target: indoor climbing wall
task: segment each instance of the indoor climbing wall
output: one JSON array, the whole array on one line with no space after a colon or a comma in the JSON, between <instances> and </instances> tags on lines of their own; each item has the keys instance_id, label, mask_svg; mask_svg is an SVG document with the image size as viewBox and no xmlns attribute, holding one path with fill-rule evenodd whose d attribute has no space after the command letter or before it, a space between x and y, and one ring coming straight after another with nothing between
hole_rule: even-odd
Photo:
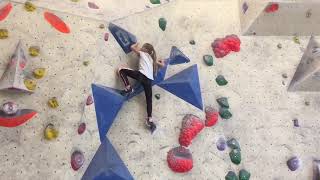
<instances>
[{"instance_id":1,"label":"indoor climbing wall","mask_svg":"<svg viewBox=\"0 0 320 180\"><path fill-rule=\"evenodd\" d=\"M240 1L240 16L242 27L242 31L244 35L275 36L299 35L303 36L312 35L319 35L317 19L320 7L319 2L310 0L296 1L286 0L274 1L244 1Z\"/></svg>"},{"instance_id":2,"label":"indoor climbing wall","mask_svg":"<svg viewBox=\"0 0 320 180\"><path fill-rule=\"evenodd\" d=\"M311 93L287 92L289 85L303 54L310 51L308 47L310 37L290 36L240 36L245 17L241 17L243 10L238 0L188 1L183 0L163 1L159 6L157 0L132 2L126 1L96 1L88 7L88 1L79 0L78 2L66 1L51 3L51 1L30 1L36 6L36 11L25 11L24 4L12 2L12 10L5 18L0 15L0 29L8 31L0 31L0 49L1 69L3 73L19 41L29 61L25 69L25 75L38 84L33 94L14 94L7 92L0 92L2 102L15 101L21 109L35 109L38 114L23 125L13 128L0 127L0 132L2 139L0 151L1 162L0 179L78 179L89 180L96 179L179 180L232 179L240 175L241 180L252 179L266 180L273 179L311 179L317 173L320 147L318 139L319 129L319 94ZM124 87L117 74L117 68L122 67L137 68L137 57L128 51L127 47L120 47L119 42L127 46L136 40L141 43L148 42L154 45L158 58L167 59L166 71L161 70L161 78L156 80L153 85L153 116L158 128L152 135L145 125L146 110L144 92L137 86L135 93L128 97L124 97L118 92ZM248 0L246 13L259 15L270 1L264 1L261 7ZM46 75L38 80L31 71L37 68L46 68ZM29 50L31 46L38 47L40 55L31 57ZM114 32L109 31L110 27L116 27ZM60 19L57 24L55 16ZM118 32L120 26L124 31ZM277 9L276 5L270 11Z\"/></svg>"}]
</instances>

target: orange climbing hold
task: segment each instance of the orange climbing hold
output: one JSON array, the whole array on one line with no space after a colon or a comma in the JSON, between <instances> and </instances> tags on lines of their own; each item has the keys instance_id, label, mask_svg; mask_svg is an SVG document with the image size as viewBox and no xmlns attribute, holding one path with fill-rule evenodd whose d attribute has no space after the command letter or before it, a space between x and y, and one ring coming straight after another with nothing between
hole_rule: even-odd
<instances>
[{"instance_id":1,"label":"orange climbing hold","mask_svg":"<svg viewBox=\"0 0 320 180\"><path fill-rule=\"evenodd\" d=\"M8 4L1 8L0 11L0 21L4 20L9 14L12 9L12 5L13 4L9 3Z\"/></svg>"},{"instance_id":2,"label":"orange climbing hold","mask_svg":"<svg viewBox=\"0 0 320 180\"><path fill-rule=\"evenodd\" d=\"M52 13L48 12L45 12L44 15L45 18L48 22L49 23L57 30L63 33L70 33L70 30L68 26L58 17Z\"/></svg>"}]
</instances>

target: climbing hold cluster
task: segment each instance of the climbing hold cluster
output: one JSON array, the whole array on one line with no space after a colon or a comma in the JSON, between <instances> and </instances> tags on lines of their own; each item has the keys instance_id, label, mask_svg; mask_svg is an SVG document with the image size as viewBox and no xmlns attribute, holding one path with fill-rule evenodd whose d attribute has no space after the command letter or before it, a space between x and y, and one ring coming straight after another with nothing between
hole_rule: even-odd
<instances>
[{"instance_id":1,"label":"climbing hold cluster","mask_svg":"<svg viewBox=\"0 0 320 180\"><path fill-rule=\"evenodd\" d=\"M16 103L12 102L7 102L2 105L2 110L5 114L10 115L16 114L18 110L18 107Z\"/></svg>"},{"instance_id":2,"label":"climbing hold cluster","mask_svg":"<svg viewBox=\"0 0 320 180\"><path fill-rule=\"evenodd\" d=\"M220 86L224 86L228 84L228 82L223 75L218 75L216 79L215 79L217 84Z\"/></svg>"},{"instance_id":3,"label":"climbing hold cluster","mask_svg":"<svg viewBox=\"0 0 320 180\"><path fill-rule=\"evenodd\" d=\"M9 34L8 30L6 29L0 29L0 39L4 39L8 38Z\"/></svg>"},{"instance_id":4,"label":"climbing hold cluster","mask_svg":"<svg viewBox=\"0 0 320 180\"><path fill-rule=\"evenodd\" d=\"M182 122L182 126L179 138L179 142L181 146L183 146L187 147L190 145L192 141L197 135L204 127L204 124L199 117L198 117L194 115L188 114L183 118Z\"/></svg>"},{"instance_id":5,"label":"climbing hold cluster","mask_svg":"<svg viewBox=\"0 0 320 180\"><path fill-rule=\"evenodd\" d=\"M84 163L85 159L83 153L80 151L75 151L72 153L71 160L71 165L73 169L74 170L76 171L81 168L81 167Z\"/></svg>"},{"instance_id":6,"label":"climbing hold cluster","mask_svg":"<svg viewBox=\"0 0 320 180\"><path fill-rule=\"evenodd\" d=\"M49 107L53 108L57 108L59 105L58 101L56 97L52 97L54 98L49 99L48 103Z\"/></svg>"},{"instance_id":7,"label":"climbing hold cluster","mask_svg":"<svg viewBox=\"0 0 320 180\"><path fill-rule=\"evenodd\" d=\"M205 109L206 116L205 125L207 127L211 127L215 125L218 121L219 116L219 112L215 109L213 107L207 106Z\"/></svg>"},{"instance_id":8,"label":"climbing hold cluster","mask_svg":"<svg viewBox=\"0 0 320 180\"><path fill-rule=\"evenodd\" d=\"M228 99L226 97L223 97L219 98L216 100L219 105L220 105L220 109L219 112L220 116L224 119L230 119L232 117L232 113L229 110L229 106Z\"/></svg>"},{"instance_id":9,"label":"climbing hold cluster","mask_svg":"<svg viewBox=\"0 0 320 180\"><path fill-rule=\"evenodd\" d=\"M36 10L36 6L32 3L30 1L26 1L24 5L25 10L29 12L32 12Z\"/></svg>"},{"instance_id":10,"label":"climbing hold cluster","mask_svg":"<svg viewBox=\"0 0 320 180\"><path fill-rule=\"evenodd\" d=\"M287 164L288 168L292 171L294 171L298 169L300 167L301 163L300 159L297 157L295 156L291 158L287 161Z\"/></svg>"},{"instance_id":11,"label":"climbing hold cluster","mask_svg":"<svg viewBox=\"0 0 320 180\"><path fill-rule=\"evenodd\" d=\"M277 11L278 11L279 7L279 4L277 3L273 3L269 5L268 5L265 10L266 13L273 13Z\"/></svg>"},{"instance_id":12,"label":"climbing hold cluster","mask_svg":"<svg viewBox=\"0 0 320 180\"><path fill-rule=\"evenodd\" d=\"M54 125L50 123L50 124L47 125L44 131L44 135L45 139L50 140L56 139L58 137L59 133L59 132Z\"/></svg>"},{"instance_id":13,"label":"climbing hold cluster","mask_svg":"<svg viewBox=\"0 0 320 180\"><path fill-rule=\"evenodd\" d=\"M158 22L159 24L160 29L163 31L167 30L166 29L167 24L167 20L164 18L160 18Z\"/></svg>"},{"instance_id":14,"label":"climbing hold cluster","mask_svg":"<svg viewBox=\"0 0 320 180\"><path fill-rule=\"evenodd\" d=\"M40 79L44 77L46 73L46 69L44 68L38 68L33 71L33 75L36 79Z\"/></svg>"},{"instance_id":15,"label":"climbing hold cluster","mask_svg":"<svg viewBox=\"0 0 320 180\"><path fill-rule=\"evenodd\" d=\"M33 57L35 57L39 55L40 53L40 47L38 46L31 46L29 49L29 55Z\"/></svg>"},{"instance_id":16,"label":"climbing hold cluster","mask_svg":"<svg viewBox=\"0 0 320 180\"><path fill-rule=\"evenodd\" d=\"M212 66L213 64L213 57L210 55L204 55L203 58L203 60L207 66Z\"/></svg>"},{"instance_id":17,"label":"climbing hold cluster","mask_svg":"<svg viewBox=\"0 0 320 180\"><path fill-rule=\"evenodd\" d=\"M167 154L167 162L169 167L172 171L180 173L184 173L190 171L193 167L193 160L192 155L189 150L181 146L171 149Z\"/></svg>"},{"instance_id":18,"label":"climbing hold cluster","mask_svg":"<svg viewBox=\"0 0 320 180\"><path fill-rule=\"evenodd\" d=\"M231 51L238 52L240 51L240 46L241 42L237 35L229 35L224 38L219 38L214 41L211 46L212 46L212 49L217 59L218 58L222 58L229 54Z\"/></svg>"}]
</instances>

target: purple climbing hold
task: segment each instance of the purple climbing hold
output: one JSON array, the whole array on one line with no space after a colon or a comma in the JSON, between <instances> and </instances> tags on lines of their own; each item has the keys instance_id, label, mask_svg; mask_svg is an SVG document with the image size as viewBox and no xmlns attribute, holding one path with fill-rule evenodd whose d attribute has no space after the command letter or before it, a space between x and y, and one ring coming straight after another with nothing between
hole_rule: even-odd
<instances>
[{"instance_id":1,"label":"purple climbing hold","mask_svg":"<svg viewBox=\"0 0 320 180\"><path fill-rule=\"evenodd\" d=\"M78 133L79 135L83 134L86 129L86 124L85 123L81 123L78 128Z\"/></svg>"},{"instance_id":2,"label":"purple climbing hold","mask_svg":"<svg viewBox=\"0 0 320 180\"><path fill-rule=\"evenodd\" d=\"M300 127L298 119L294 119L293 122L294 126L296 127Z\"/></svg>"},{"instance_id":3,"label":"purple climbing hold","mask_svg":"<svg viewBox=\"0 0 320 180\"><path fill-rule=\"evenodd\" d=\"M99 5L98 7L94 2L88 2L88 7L92 9L99 9Z\"/></svg>"},{"instance_id":4,"label":"purple climbing hold","mask_svg":"<svg viewBox=\"0 0 320 180\"><path fill-rule=\"evenodd\" d=\"M109 33L105 33L104 38L105 41L108 41L109 37Z\"/></svg>"},{"instance_id":5,"label":"purple climbing hold","mask_svg":"<svg viewBox=\"0 0 320 180\"><path fill-rule=\"evenodd\" d=\"M290 170L293 171L297 170L300 166L301 163L299 158L295 156L291 158L287 161L287 165Z\"/></svg>"},{"instance_id":6,"label":"purple climbing hold","mask_svg":"<svg viewBox=\"0 0 320 180\"><path fill-rule=\"evenodd\" d=\"M93 99L92 95L90 95L87 97L86 104L86 105L90 105L93 104Z\"/></svg>"},{"instance_id":7,"label":"purple climbing hold","mask_svg":"<svg viewBox=\"0 0 320 180\"><path fill-rule=\"evenodd\" d=\"M76 151L72 153L71 160L71 165L73 169L73 170L77 171L84 163L85 159L83 153L79 151Z\"/></svg>"},{"instance_id":8,"label":"purple climbing hold","mask_svg":"<svg viewBox=\"0 0 320 180\"><path fill-rule=\"evenodd\" d=\"M249 7L247 3L248 2L244 2L242 6L243 13L244 15L247 11Z\"/></svg>"},{"instance_id":9,"label":"purple climbing hold","mask_svg":"<svg viewBox=\"0 0 320 180\"><path fill-rule=\"evenodd\" d=\"M226 141L224 137L220 137L217 142L216 145L218 150L220 151L224 151L226 149L227 145Z\"/></svg>"}]
</instances>

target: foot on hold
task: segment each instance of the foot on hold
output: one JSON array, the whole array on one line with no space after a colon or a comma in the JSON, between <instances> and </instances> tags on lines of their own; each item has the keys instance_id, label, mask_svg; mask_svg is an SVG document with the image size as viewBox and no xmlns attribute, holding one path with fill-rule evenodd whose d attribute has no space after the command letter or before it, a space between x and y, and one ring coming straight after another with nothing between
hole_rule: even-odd
<instances>
[{"instance_id":1,"label":"foot on hold","mask_svg":"<svg viewBox=\"0 0 320 180\"><path fill-rule=\"evenodd\" d=\"M152 120L152 118L148 117L146 120L146 125L149 129L151 132L152 135L153 133L156 129L156 125L155 124Z\"/></svg>"},{"instance_id":2,"label":"foot on hold","mask_svg":"<svg viewBox=\"0 0 320 180\"><path fill-rule=\"evenodd\" d=\"M122 96L128 96L134 92L133 88L129 88L129 89L122 90L120 93Z\"/></svg>"},{"instance_id":3,"label":"foot on hold","mask_svg":"<svg viewBox=\"0 0 320 180\"><path fill-rule=\"evenodd\" d=\"M238 180L238 178L235 172L231 171L229 171L225 177L225 180Z\"/></svg>"},{"instance_id":4,"label":"foot on hold","mask_svg":"<svg viewBox=\"0 0 320 180\"><path fill-rule=\"evenodd\" d=\"M247 170L243 169L239 171L239 180L249 180L251 175Z\"/></svg>"}]
</instances>

